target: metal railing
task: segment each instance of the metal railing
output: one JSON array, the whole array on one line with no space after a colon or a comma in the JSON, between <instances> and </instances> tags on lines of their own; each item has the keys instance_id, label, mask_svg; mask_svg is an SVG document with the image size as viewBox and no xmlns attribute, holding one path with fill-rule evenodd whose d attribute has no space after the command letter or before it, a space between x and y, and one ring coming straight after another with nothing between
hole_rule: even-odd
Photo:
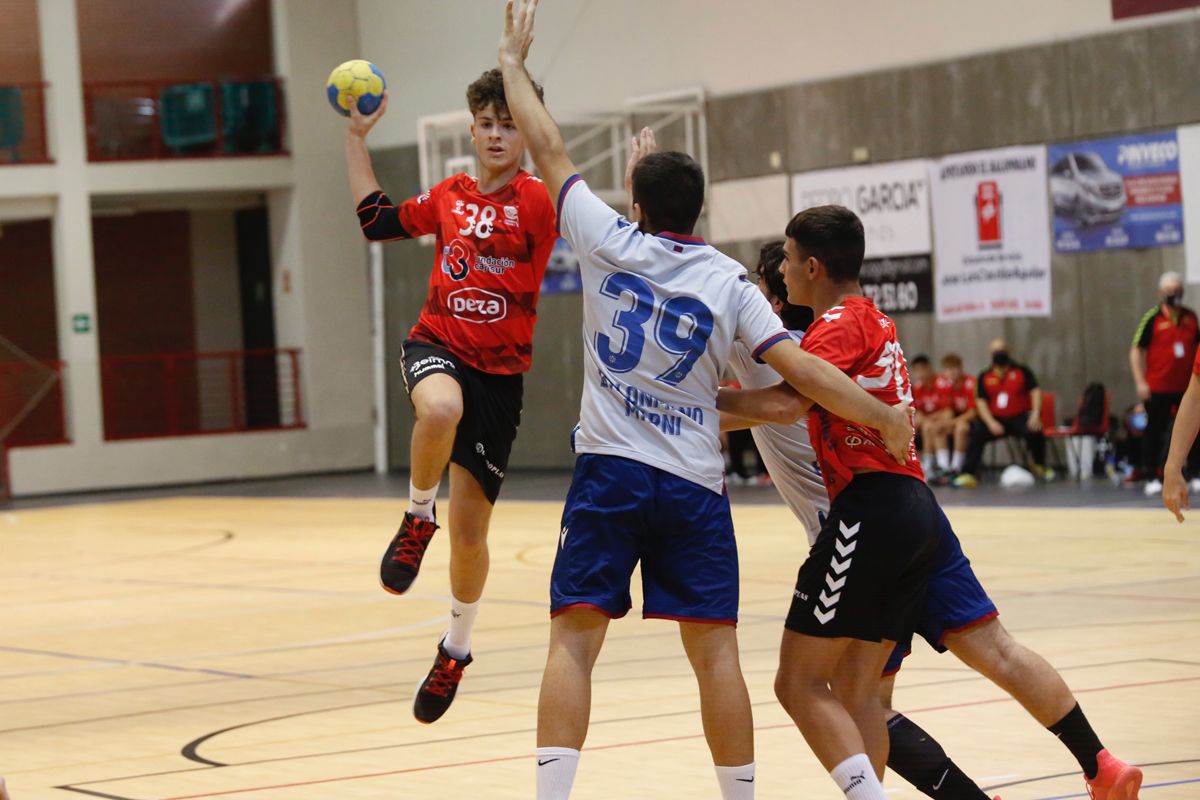
<instances>
[{"instance_id":1,"label":"metal railing","mask_svg":"<svg viewBox=\"0 0 1200 800\"><path fill-rule=\"evenodd\" d=\"M248 79L177 81L111 81L83 83L89 162L208 157L229 157L286 154L283 80L276 77Z\"/></svg>"},{"instance_id":2,"label":"metal railing","mask_svg":"<svg viewBox=\"0 0 1200 800\"><path fill-rule=\"evenodd\" d=\"M53 360L37 361L17 361L0 363L0 445L14 447L67 443L62 377L65 366L64 362Z\"/></svg>"},{"instance_id":3,"label":"metal railing","mask_svg":"<svg viewBox=\"0 0 1200 800\"><path fill-rule=\"evenodd\" d=\"M305 428L300 390L300 351L296 349L263 350L112 356L100 358L105 440L117 440Z\"/></svg>"},{"instance_id":4,"label":"metal railing","mask_svg":"<svg viewBox=\"0 0 1200 800\"><path fill-rule=\"evenodd\" d=\"M41 82L0 84L0 165L47 163L51 161L47 141L46 100L48 84Z\"/></svg>"}]
</instances>

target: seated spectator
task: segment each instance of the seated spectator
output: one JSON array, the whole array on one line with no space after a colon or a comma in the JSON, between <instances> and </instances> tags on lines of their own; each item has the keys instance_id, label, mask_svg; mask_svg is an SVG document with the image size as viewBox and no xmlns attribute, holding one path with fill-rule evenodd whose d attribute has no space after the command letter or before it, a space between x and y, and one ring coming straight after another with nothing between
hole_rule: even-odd
<instances>
[{"instance_id":1,"label":"seated spectator","mask_svg":"<svg viewBox=\"0 0 1200 800\"><path fill-rule=\"evenodd\" d=\"M1035 376L1029 368L1012 360L1007 343L1000 338L990 343L991 366L978 376L975 402L979 418L971 423L967 450L962 473L954 481L955 486L972 488L978 485L978 475L985 446L991 441L1009 436L1021 436L1025 441L1031 462L1030 467L1035 474L1048 478L1053 474L1044 468L1046 446L1041 419L1042 393Z\"/></svg>"},{"instance_id":2,"label":"seated spectator","mask_svg":"<svg viewBox=\"0 0 1200 800\"><path fill-rule=\"evenodd\" d=\"M920 354L908 361L914 414L914 425L917 436L917 445L920 452L922 466L927 474L931 474L933 468L932 451L924 434L925 428L929 421L937 416L940 410L939 399L936 389L936 377L930 360L925 354Z\"/></svg>"},{"instance_id":3,"label":"seated spectator","mask_svg":"<svg viewBox=\"0 0 1200 800\"><path fill-rule=\"evenodd\" d=\"M963 362L959 354L949 353L941 359L942 373L937 376L934 382L938 409L927 421L922 431L926 451L935 453L936 459L932 468L925 466L927 475L936 481L963 472L971 425L978 415L976 404L976 379L963 373Z\"/></svg>"}]
</instances>

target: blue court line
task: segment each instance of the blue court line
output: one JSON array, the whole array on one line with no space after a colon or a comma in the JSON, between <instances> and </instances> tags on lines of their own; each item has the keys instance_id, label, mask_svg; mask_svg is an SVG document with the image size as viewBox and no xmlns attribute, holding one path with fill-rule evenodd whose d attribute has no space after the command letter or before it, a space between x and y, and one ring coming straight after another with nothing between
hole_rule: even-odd
<instances>
[{"instance_id":1,"label":"blue court line","mask_svg":"<svg viewBox=\"0 0 1200 800\"><path fill-rule=\"evenodd\" d=\"M1143 785L1141 790L1195 783L1200 783L1200 778L1182 780ZM1038 800L1072 800L1075 798L1088 798L1087 792L1078 794L1060 795L1050 797L1038 798Z\"/></svg>"}]
</instances>

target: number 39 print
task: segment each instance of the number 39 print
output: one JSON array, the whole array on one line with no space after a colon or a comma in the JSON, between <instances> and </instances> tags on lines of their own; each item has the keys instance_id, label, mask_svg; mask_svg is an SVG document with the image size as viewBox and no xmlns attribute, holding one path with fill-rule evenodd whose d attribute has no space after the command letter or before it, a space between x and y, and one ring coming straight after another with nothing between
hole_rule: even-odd
<instances>
[{"instance_id":1,"label":"number 39 print","mask_svg":"<svg viewBox=\"0 0 1200 800\"><path fill-rule=\"evenodd\" d=\"M693 297L677 296L657 305L651 287L644 279L630 273L612 273L606 277L600 288L601 295L620 300L627 295L632 301L632 305L615 313L612 326L624 333L624 344L614 351L612 337L599 331L595 337L596 348L601 359L612 372L622 373L631 371L640 363L645 343L645 325L657 316L654 326L654 340L662 350L678 357L672 365L656 376L656 380L674 386L684 380L705 350L714 325L712 313L703 303ZM681 324L686 320L688 324L686 332L680 333Z\"/></svg>"}]
</instances>

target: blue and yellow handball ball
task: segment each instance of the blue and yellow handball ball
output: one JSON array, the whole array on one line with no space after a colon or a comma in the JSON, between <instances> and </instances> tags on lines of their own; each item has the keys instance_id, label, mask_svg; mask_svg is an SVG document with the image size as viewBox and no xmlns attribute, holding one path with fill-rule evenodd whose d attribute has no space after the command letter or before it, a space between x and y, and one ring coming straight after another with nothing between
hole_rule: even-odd
<instances>
[{"instance_id":1,"label":"blue and yellow handball ball","mask_svg":"<svg viewBox=\"0 0 1200 800\"><path fill-rule=\"evenodd\" d=\"M359 112L364 115L372 114L377 110L383 98L386 82L379 68L374 64L362 59L355 59L342 63L333 69L327 81L327 97L334 110L346 117L351 116L345 100L347 92L356 97Z\"/></svg>"}]
</instances>

